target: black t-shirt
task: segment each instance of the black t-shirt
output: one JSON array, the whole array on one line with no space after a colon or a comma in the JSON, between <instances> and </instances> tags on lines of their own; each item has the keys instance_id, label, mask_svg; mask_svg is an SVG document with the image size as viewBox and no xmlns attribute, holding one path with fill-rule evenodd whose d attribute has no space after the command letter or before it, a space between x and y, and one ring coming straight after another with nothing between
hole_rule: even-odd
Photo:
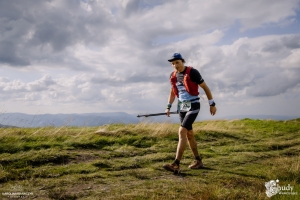
<instances>
[{"instance_id":1,"label":"black t-shirt","mask_svg":"<svg viewBox=\"0 0 300 200\"><path fill-rule=\"evenodd\" d=\"M192 68L190 72L190 77L192 82L194 82L198 84L200 84L204 82L204 80L198 70L194 68ZM176 74L177 82L183 83L184 75L187 68L186 66L185 69L183 72L177 72ZM170 75L170 79L172 77L173 73L173 71Z\"/></svg>"}]
</instances>

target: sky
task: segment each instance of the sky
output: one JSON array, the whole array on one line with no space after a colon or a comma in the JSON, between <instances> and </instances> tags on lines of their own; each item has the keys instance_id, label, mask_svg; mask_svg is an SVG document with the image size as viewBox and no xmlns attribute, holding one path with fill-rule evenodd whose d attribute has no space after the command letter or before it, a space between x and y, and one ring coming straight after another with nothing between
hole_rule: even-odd
<instances>
[{"instance_id":1,"label":"sky","mask_svg":"<svg viewBox=\"0 0 300 200\"><path fill-rule=\"evenodd\" d=\"M273 115L300 116L300 0L229 0L225 1L215 0L57 0L0 0L0 109L2 113L17 112L32 114L123 112L134 114L164 112L170 90L169 75L174 70L167 60L177 51L185 58L187 66L192 66L199 71L212 93L217 106L217 117L236 115ZM199 88L201 99L201 116L210 118L208 100L203 90ZM172 112L176 108L174 101Z\"/></svg>"}]
</instances>

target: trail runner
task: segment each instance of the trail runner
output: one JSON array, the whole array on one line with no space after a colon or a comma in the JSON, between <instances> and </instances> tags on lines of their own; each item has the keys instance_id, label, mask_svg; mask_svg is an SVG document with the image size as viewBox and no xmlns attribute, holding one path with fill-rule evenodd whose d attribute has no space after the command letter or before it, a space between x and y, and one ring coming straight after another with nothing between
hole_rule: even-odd
<instances>
[{"instance_id":1,"label":"trail runner","mask_svg":"<svg viewBox=\"0 0 300 200\"><path fill-rule=\"evenodd\" d=\"M197 69L190 67L184 65L185 61L180 53L176 53L168 60L172 66L175 70L171 73L170 78L170 82L172 87L168 99L168 103L167 107L165 111L168 117L170 116L170 110L174 101L177 96L178 100L178 104L177 107L179 114L181 125L178 132L179 138L176 154L176 158L172 164L166 164L163 166L166 170L171 171L175 174L178 174L180 171L180 161L182 157L186 147L187 141L192 151L194 156L194 160L189 166L190 169L199 169L203 167L202 159L198 152L197 145L194 135L192 125L196 118L200 110L199 92L198 91L199 86L204 90L208 99L210 110L211 115L215 115L217 109L210 90Z\"/></svg>"}]
</instances>

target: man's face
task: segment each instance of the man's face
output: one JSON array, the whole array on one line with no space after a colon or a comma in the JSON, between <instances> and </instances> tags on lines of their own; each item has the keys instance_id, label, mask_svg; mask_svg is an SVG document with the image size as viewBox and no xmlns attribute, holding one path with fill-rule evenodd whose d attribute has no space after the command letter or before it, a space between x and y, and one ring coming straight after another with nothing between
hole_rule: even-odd
<instances>
[{"instance_id":1,"label":"man's face","mask_svg":"<svg viewBox=\"0 0 300 200\"><path fill-rule=\"evenodd\" d=\"M184 69L184 62L183 64L182 60L175 60L171 62L171 64L174 68L175 69L179 72L182 72Z\"/></svg>"}]
</instances>

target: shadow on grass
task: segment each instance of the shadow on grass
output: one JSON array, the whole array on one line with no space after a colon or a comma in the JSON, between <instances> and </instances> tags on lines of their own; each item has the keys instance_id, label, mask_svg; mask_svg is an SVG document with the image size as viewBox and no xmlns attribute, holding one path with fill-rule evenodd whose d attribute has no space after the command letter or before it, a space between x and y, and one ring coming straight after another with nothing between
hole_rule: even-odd
<instances>
[{"instance_id":1,"label":"shadow on grass","mask_svg":"<svg viewBox=\"0 0 300 200\"><path fill-rule=\"evenodd\" d=\"M177 176L186 177L200 176L203 174L201 173L195 173L196 171L201 172L217 171L218 173L227 174L235 175L247 178L265 179L269 178L266 176L260 175L256 175L243 173L230 171L226 170L222 170L209 167L203 167L199 169L191 169L185 170L187 169L181 170L180 174L173 174Z\"/></svg>"},{"instance_id":2,"label":"shadow on grass","mask_svg":"<svg viewBox=\"0 0 300 200\"><path fill-rule=\"evenodd\" d=\"M175 174L173 173L174 176L183 177L201 176L203 174L195 174L196 171L200 172L203 171L201 172L206 171L216 171L216 169L208 167L203 167L199 169L187 169L181 170L179 174ZM168 173L172 174L172 172L170 172ZM168 171L164 170L165 171L167 172Z\"/></svg>"}]
</instances>

